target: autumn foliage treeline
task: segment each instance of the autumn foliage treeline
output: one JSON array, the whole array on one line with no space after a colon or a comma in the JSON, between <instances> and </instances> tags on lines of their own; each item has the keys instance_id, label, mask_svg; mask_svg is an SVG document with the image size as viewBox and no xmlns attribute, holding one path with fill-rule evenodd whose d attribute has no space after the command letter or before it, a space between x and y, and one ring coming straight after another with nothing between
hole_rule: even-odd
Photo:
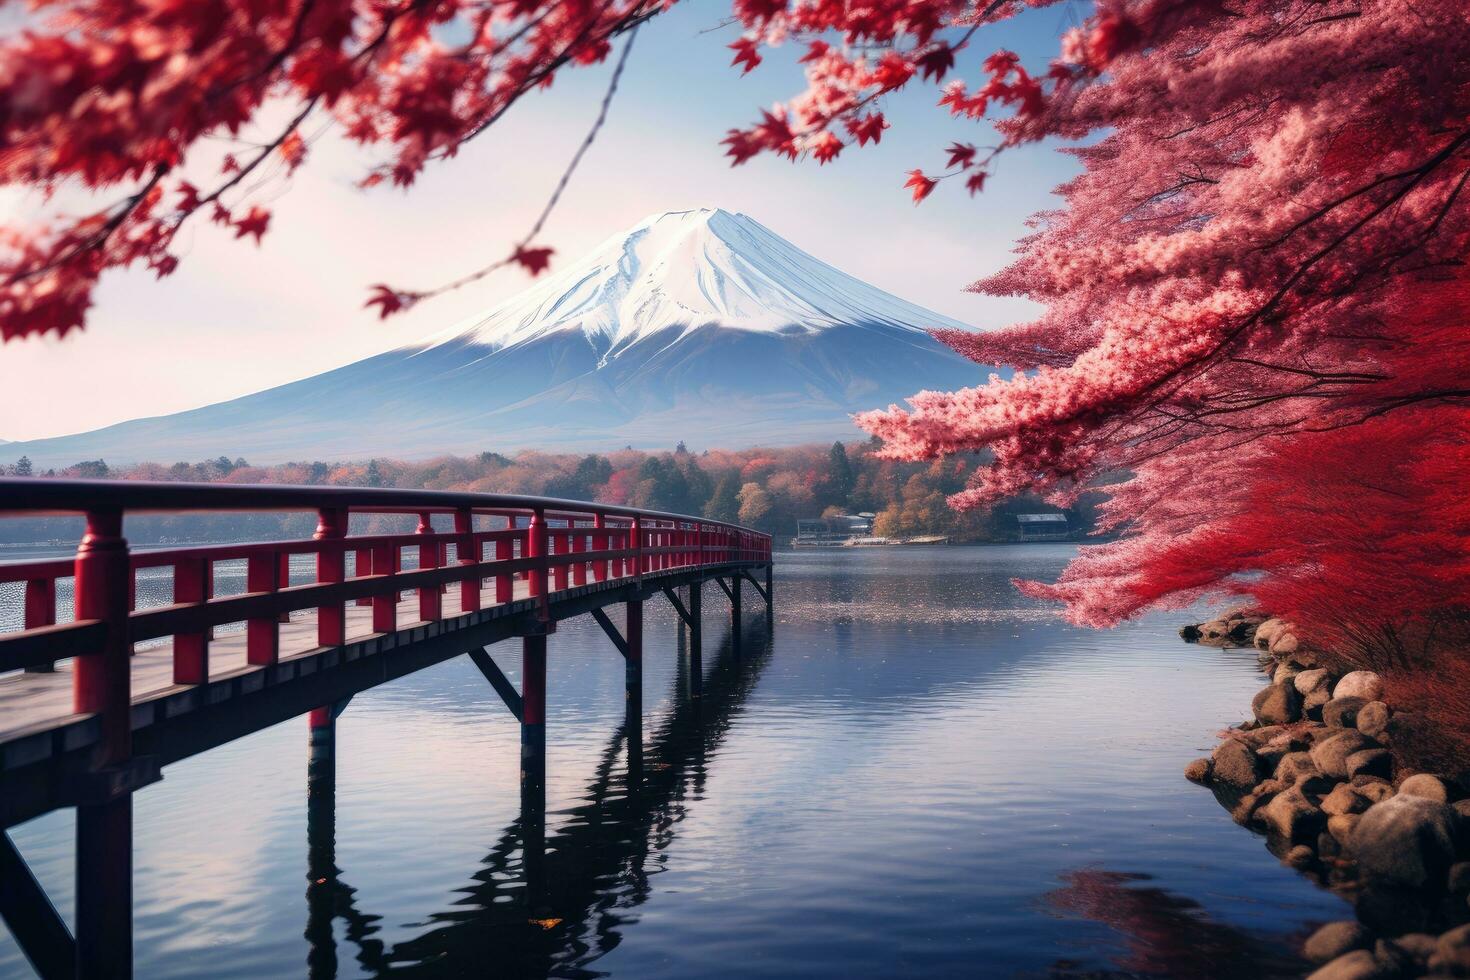
<instances>
[{"instance_id":1,"label":"autumn foliage treeline","mask_svg":"<svg viewBox=\"0 0 1470 980\"><path fill-rule=\"evenodd\" d=\"M377 459L347 463L299 462L260 467L226 457L195 463L143 464L114 468L99 460L81 462L61 470L38 471L24 458L0 469L2 475L66 478L388 487L536 495L605 502L708 517L770 531L780 540L793 536L796 520L835 512L876 514L875 533L887 536L949 535L959 540L1007 540L1015 537L1015 512L1048 508L1033 499L1015 498L987 512L957 512L946 505L946 497L963 488L979 461L974 455L920 464L879 458L872 443L837 444L768 449L649 452L629 449L606 454L551 454L527 450L511 457L488 451L475 456L446 456L424 461ZM177 516L132 518L127 531L134 542L310 535L310 515L233 515L226 517ZM74 540L76 530L65 519L5 522L0 529L6 541ZM1091 520L1085 504L1074 511L1074 524Z\"/></svg>"}]
</instances>

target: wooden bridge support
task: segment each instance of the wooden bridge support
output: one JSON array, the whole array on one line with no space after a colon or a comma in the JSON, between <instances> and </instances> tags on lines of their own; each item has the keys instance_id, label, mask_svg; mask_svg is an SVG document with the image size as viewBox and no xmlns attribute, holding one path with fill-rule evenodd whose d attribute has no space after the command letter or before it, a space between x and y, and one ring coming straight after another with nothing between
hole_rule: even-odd
<instances>
[{"instance_id":1,"label":"wooden bridge support","mask_svg":"<svg viewBox=\"0 0 1470 980\"><path fill-rule=\"evenodd\" d=\"M521 774L522 806L534 809L545 809L545 728L547 636L543 634L524 636L522 657Z\"/></svg>"},{"instance_id":2,"label":"wooden bridge support","mask_svg":"<svg viewBox=\"0 0 1470 980\"><path fill-rule=\"evenodd\" d=\"M694 700L702 697L703 674L702 657L702 584L696 583L678 590L664 589L680 620L680 651L687 654L688 668L688 694ZM688 599L687 607L680 597L679 592L684 592Z\"/></svg>"},{"instance_id":3,"label":"wooden bridge support","mask_svg":"<svg viewBox=\"0 0 1470 980\"><path fill-rule=\"evenodd\" d=\"M332 923L336 914L339 871L335 863L335 805L336 759L331 740L317 741L316 734L320 730L331 731L336 723L329 718L323 728L312 727L313 740L307 768L307 923L305 933L309 946L307 957L308 977L312 980L335 980L338 973L338 963ZM319 752L319 745L324 745L325 750Z\"/></svg>"}]
</instances>

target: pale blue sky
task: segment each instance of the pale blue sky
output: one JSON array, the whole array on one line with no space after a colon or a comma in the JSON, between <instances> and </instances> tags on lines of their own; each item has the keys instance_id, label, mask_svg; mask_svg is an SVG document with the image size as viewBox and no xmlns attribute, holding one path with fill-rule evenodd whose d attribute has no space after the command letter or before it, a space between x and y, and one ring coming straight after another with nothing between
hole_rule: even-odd
<instances>
[{"instance_id":1,"label":"pale blue sky","mask_svg":"<svg viewBox=\"0 0 1470 980\"><path fill-rule=\"evenodd\" d=\"M532 95L452 162L436 167L408 194L384 188L363 192L352 186L371 159L329 136L319 141L288 191L263 190L276 214L263 247L243 245L201 222L178 273L161 283L142 271L105 277L87 332L0 346L0 438L15 440L80 431L129 418L173 412L303 377L436 333L527 286L525 275L511 270L383 323L362 308L369 284L384 281L405 288L438 285L499 256L529 225L595 114L611 65L564 74L550 91ZM989 142L986 128L952 120L935 107L938 91L926 86L891 100L886 109L894 125L879 146L849 151L828 167L765 158L731 169L718 143L727 129L753 121L759 108L792 95L802 84L791 47L743 78L727 64L734 28L715 29L729 8L708 0L689 0L642 28L608 123L542 236L564 262L651 213L712 205L744 212L813 255L900 296L983 329L1001 326L1027 313L1025 302L978 297L963 290L969 282L1002 266L1029 213L1054 205L1051 190L1076 169L1072 159L1046 146L1005 155L986 193L974 199L944 186L923 206L913 207L902 184L908 168L940 169L947 142ZM1086 7L1074 2L1032 12L1016 22L982 31L958 76L974 82L982 55L996 47L1012 47L1038 69L1056 51L1056 38ZM26 209L13 195L0 204Z\"/></svg>"}]
</instances>

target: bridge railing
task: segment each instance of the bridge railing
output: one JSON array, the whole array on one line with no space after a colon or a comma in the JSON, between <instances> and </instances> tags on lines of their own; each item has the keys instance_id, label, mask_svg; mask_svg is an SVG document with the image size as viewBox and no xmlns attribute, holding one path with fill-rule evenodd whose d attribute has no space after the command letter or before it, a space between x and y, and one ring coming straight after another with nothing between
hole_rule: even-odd
<instances>
[{"instance_id":1,"label":"bridge railing","mask_svg":"<svg viewBox=\"0 0 1470 980\"><path fill-rule=\"evenodd\" d=\"M738 526L684 515L549 498L390 489L0 479L0 519L81 514L87 524L75 557L0 564L0 584L24 583L14 629L0 633L0 672L50 669L56 661L74 657L73 711L126 714L131 678L127 659L137 644L170 640L174 684L206 684L210 679L209 645L217 628L244 623L247 664L268 667L280 658L281 625L294 611L316 610L316 645L335 646L347 642L348 604L371 607L371 633L386 633L402 628L399 605L405 592L417 593L416 623L445 618L444 594L457 591L459 615L516 599L516 580L544 613L549 595L571 588L642 577L685 568L761 564L771 561L771 536ZM132 514L315 512L318 526L310 539L132 551L124 538L124 519ZM171 602L138 609L139 571L167 568L172 576ZM350 533L353 515L417 515L414 533ZM244 563L244 591L216 596L217 566ZM73 622L57 624L58 583L72 579ZM312 581L292 584L292 558L313 566Z\"/></svg>"}]
</instances>

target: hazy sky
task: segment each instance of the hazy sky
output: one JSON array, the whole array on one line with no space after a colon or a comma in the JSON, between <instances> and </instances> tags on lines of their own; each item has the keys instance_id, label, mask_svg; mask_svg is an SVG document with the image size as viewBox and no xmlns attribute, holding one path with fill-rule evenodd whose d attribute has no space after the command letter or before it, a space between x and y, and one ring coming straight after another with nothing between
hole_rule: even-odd
<instances>
[{"instance_id":1,"label":"hazy sky","mask_svg":"<svg viewBox=\"0 0 1470 980\"><path fill-rule=\"evenodd\" d=\"M452 162L433 167L410 192L353 186L374 159L328 134L314 144L308 162L286 191L264 190L275 215L262 247L243 244L202 221L192 230L179 272L161 283L142 271L106 275L88 329L62 340L50 337L0 346L0 440L58 435L214 402L311 375L439 332L529 285L522 272L507 271L382 323L361 307L373 282L408 288L436 286L497 258L528 228L593 117L610 65L563 74L551 90L532 95ZM940 169L943 146L956 139L984 144L989 130L946 118L928 86L890 101L886 108L893 125L879 146L851 150L827 167L765 158L731 169L718 143L727 129L753 121L760 107L793 95L801 83L792 48L742 79L728 64L734 28L716 28L729 8L707 0L689 0L642 27L609 121L541 237L563 263L652 213L708 206L744 212L820 259L907 299L985 329L1026 315L1027 304L967 294L965 285L1004 264L1028 214L1053 205L1052 188L1076 169L1072 159L1042 146L1006 154L985 194L973 199L945 186L918 208L902 188L906 169ZM974 83L979 59L994 47L1011 47L1039 66L1055 51L1058 32L1076 21L1078 7L1064 3L983 33L958 75ZM34 202L11 197L0 204L34 214Z\"/></svg>"}]
</instances>

